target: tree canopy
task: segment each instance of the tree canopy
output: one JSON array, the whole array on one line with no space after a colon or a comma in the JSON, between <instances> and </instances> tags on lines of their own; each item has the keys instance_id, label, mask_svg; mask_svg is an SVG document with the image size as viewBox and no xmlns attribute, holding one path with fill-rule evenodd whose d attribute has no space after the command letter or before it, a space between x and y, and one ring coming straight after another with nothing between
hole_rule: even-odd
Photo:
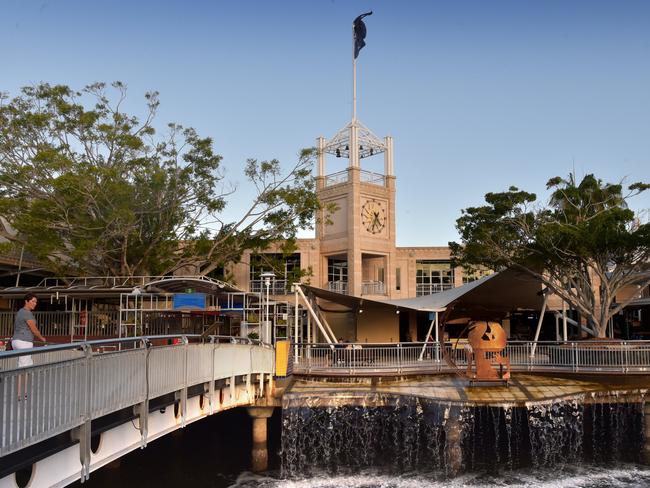
<instances>
[{"instance_id":1,"label":"tree canopy","mask_svg":"<svg viewBox=\"0 0 650 488\"><path fill-rule=\"evenodd\" d=\"M168 274L180 269L206 274L240 258L244 250L264 249L273 242L292 240L298 229L309 227L319 206L311 173L313 150L303 150L294 164L285 172L278 160L248 160L244 171L247 181L257 190L250 205L238 220L223 219L223 211L237 187L225 181L221 156L214 152L212 138L199 136L194 129L170 122L162 134L153 127L159 103L158 92L145 94L146 114L141 120L122 111L127 90L124 84L117 82L110 85L97 83L76 91L67 86L43 84L23 88L21 94L12 99L0 95L0 212L18 232L3 235L17 245L21 245L58 274L109 275L130 276Z\"/></svg>"},{"instance_id":2,"label":"tree canopy","mask_svg":"<svg viewBox=\"0 0 650 488\"><path fill-rule=\"evenodd\" d=\"M461 242L450 242L454 264L470 268L481 265L494 269L515 268L534 276L588 320L595 336L605 337L609 319L635 298L634 294L624 300L620 293L625 287L639 292L650 284L650 224L644 222L626 205L630 198L650 188L646 183L633 183L624 190L622 184L605 183L589 173L578 183L572 174L567 179L556 177L548 180L547 189L553 191L547 205L536 205L537 195L512 187L506 192L485 194L485 206L466 208L457 222Z\"/></svg>"}]
</instances>

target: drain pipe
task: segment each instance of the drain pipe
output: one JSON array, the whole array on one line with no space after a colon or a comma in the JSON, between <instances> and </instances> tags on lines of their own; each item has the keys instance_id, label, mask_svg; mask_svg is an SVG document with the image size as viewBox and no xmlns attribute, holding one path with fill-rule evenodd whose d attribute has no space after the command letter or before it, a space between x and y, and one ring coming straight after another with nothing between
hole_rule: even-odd
<instances>
[{"instance_id":1,"label":"drain pipe","mask_svg":"<svg viewBox=\"0 0 650 488\"><path fill-rule=\"evenodd\" d=\"M299 284L294 285L296 293L297 291L303 299L310 314L314 319L321 332L329 344L337 343L336 338L330 339L329 335L313 309L309 301L301 289Z\"/></svg>"}]
</instances>

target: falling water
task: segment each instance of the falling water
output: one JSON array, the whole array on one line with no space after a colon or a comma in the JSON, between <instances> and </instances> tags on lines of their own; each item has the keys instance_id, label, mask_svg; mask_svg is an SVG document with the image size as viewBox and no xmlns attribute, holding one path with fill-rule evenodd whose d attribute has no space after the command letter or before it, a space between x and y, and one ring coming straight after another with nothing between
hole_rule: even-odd
<instances>
[{"instance_id":1,"label":"falling water","mask_svg":"<svg viewBox=\"0 0 650 488\"><path fill-rule=\"evenodd\" d=\"M426 474L430 479L458 479L459 475L512 476L522 470L545 471L561 468L591 465L608 466L638 462L643 442L643 420L642 405L637 403L584 404L576 400L519 407L469 406L459 407L418 398L401 397L393 406L368 407L364 406L315 407L299 404L285 406L283 412L281 457L283 478L293 480L310 476L350 476L370 470L377 475L406 476ZM453 428L461 428L462 463L458 465L451 460L448 439Z\"/></svg>"}]
</instances>

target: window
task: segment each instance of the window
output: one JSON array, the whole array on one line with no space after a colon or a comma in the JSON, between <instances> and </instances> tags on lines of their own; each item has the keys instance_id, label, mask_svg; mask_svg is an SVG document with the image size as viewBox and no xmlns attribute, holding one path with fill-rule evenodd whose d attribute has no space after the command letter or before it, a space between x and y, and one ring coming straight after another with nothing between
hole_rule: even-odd
<instances>
[{"instance_id":1,"label":"window","mask_svg":"<svg viewBox=\"0 0 650 488\"><path fill-rule=\"evenodd\" d=\"M453 287L454 281L454 273L449 261L423 260L416 261L416 296L426 295L439 292Z\"/></svg>"},{"instance_id":2,"label":"window","mask_svg":"<svg viewBox=\"0 0 650 488\"><path fill-rule=\"evenodd\" d=\"M463 270L463 284L465 284L479 279L489 275L493 273L493 271L489 269L482 267L478 267L477 269L469 270Z\"/></svg>"},{"instance_id":3,"label":"window","mask_svg":"<svg viewBox=\"0 0 650 488\"><path fill-rule=\"evenodd\" d=\"M346 260L342 260L329 258L328 261L328 282L348 282L348 265Z\"/></svg>"},{"instance_id":4,"label":"window","mask_svg":"<svg viewBox=\"0 0 650 488\"><path fill-rule=\"evenodd\" d=\"M261 274L265 272L271 272L275 274L275 278L272 285L271 293L276 294L283 294L290 289L290 285L299 279L300 273L300 254L296 253L286 256L280 253L265 253L261 254L251 255L249 272L250 288L250 292L258 292L262 291L262 283Z\"/></svg>"},{"instance_id":5,"label":"window","mask_svg":"<svg viewBox=\"0 0 650 488\"><path fill-rule=\"evenodd\" d=\"M401 290L401 268L396 268L396 290L399 291Z\"/></svg>"}]
</instances>

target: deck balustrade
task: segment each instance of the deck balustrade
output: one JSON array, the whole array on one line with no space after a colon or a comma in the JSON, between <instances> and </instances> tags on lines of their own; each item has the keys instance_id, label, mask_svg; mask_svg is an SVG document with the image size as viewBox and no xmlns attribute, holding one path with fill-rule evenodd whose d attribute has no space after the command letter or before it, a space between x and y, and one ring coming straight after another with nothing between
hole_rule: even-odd
<instances>
[{"instance_id":1,"label":"deck balustrade","mask_svg":"<svg viewBox=\"0 0 650 488\"><path fill-rule=\"evenodd\" d=\"M350 344L296 344L295 350L294 372L300 374L335 375L352 375L368 373L394 374L409 373L449 373L460 370L464 371L467 365L467 353L462 346L453 342L442 344L430 343ZM510 358L511 371L523 372L559 372L593 374L648 374L650 370L650 341L577 341L573 342L509 342L504 355Z\"/></svg>"}]
</instances>

